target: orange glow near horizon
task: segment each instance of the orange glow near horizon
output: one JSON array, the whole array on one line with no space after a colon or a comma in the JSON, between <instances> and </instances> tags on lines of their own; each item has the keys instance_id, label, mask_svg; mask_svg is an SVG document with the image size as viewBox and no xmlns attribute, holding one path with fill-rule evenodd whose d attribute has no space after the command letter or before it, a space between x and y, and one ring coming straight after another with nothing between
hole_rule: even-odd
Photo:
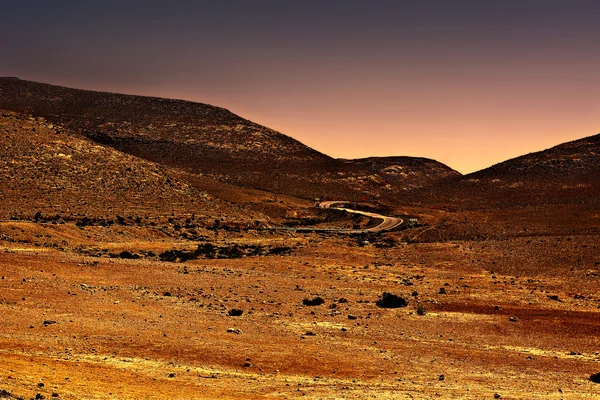
<instances>
[{"instance_id":1,"label":"orange glow near horizon","mask_svg":"<svg viewBox=\"0 0 600 400\"><path fill-rule=\"evenodd\" d=\"M376 156L411 156L435 159L464 174L474 172L503 161L529 153L543 150L565 142L578 139L598 133L598 126L591 121L576 128L571 124L559 124L542 121L538 124L524 123L520 126L506 122L483 127L455 125L447 128L445 121L441 120L436 124L416 122L412 124L406 122L393 126L384 126L373 129L366 124L346 123L320 123L316 121L306 124L294 120L274 119L263 118L262 123L285 134L301 141L310 147L335 158L362 158ZM534 134L532 129L537 130L538 134ZM255 121L261 116L257 115Z\"/></svg>"},{"instance_id":2,"label":"orange glow near horizon","mask_svg":"<svg viewBox=\"0 0 600 400\"><path fill-rule=\"evenodd\" d=\"M184 2L175 7L165 1L131 2L78 2L65 0L60 7L41 2L33 8L22 2L9 3L0 17L1 52L0 75L84 89L183 99L216 105L294 138L315 149L336 158L359 158L373 156L417 156L435 159L465 174L505 160L600 132L600 53L598 49L600 2L591 0L564 1L506 0L499 2L470 0L442 1L384 1L372 3L358 0L282 2L256 0L251 2Z\"/></svg>"},{"instance_id":3,"label":"orange glow near horizon","mask_svg":"<svg viewBox=\"0 0 600 400\"><path fill-rule=\"evenodd\" d=\"M223 99L221 105L244 117L288 135L319 151L336 158L360 158L374 156L417 156L435 159L464 174L479 170L514 157L546 149L565 142L600 133L600 95L591 84L586 88L571 88L555 83L533 82L522 89L500 82L482 89L475 87L452 88L441 93L435 88L420 92L418 97L411 91L406 98L399 96L387 96L381 90L356 92L351 98L344 94L337 98L311 92L299 93L291 99L263 93L261 102L247 102Z\"/></svg>"},{"instance_id":4,"label":"orange glow near horizon","mask_svg":"<svg viewBox=\"0 0 600 400\"><path fill-rule=\"evenodd\" d=\"M501 82L483 88L463 86L462 92L455 81L443 91L433 88L405 97L388 94L380 89L357 91L351 96L343 92L343 88L328 87L335 93L319 93L310 88L304 91L296 87L295 96L286 96L280 88L265 88L259 99L225 95L217 90L196 92L193 85L185 88L169 87L131 87L126 93L183 99L211 104L226 108L242 117L276 130L334 158L360 158L376 156L411 156L435 159L464 174L483 169L500 162L532 152L540 151L565 142L600 133L600 96L592 85L576 94L573 88L534 82L519 90L512 85ZM97 86L95 90L119 91L118 89Z\"/></svg>"}]
</instances>

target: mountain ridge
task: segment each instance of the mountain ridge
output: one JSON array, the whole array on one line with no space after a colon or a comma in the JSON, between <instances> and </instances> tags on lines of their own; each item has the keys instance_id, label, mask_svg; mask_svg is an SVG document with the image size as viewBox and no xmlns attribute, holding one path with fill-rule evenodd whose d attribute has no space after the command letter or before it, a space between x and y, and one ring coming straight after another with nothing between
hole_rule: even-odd
<instances>
[{"instance_id":1,"label":"mountain ridge","mask_svg":"<svg viewBox=\"0 0 600 400\"><path fill-rule=\"evenodd\" d=\"M590 136L561 143L543 150L533 152L512 158L475 172L464 175L464 178L479 177L484 177L490 174L505 175L520 173L537 172L531 168L532 162L541 163L543 166L537 165L538 171L542 166L545 172L555 170L560 170L564 165L558 164L562 161L578 169L585 169L585 163L587 158L597 158L596 151L584 148L586 146L591 147L595 147L600 151L600 133ZM573 160L574 152L577 148L582 150L579 154L586 159ZM560 159L558 157L568 157L571 156L571 159L566 158Z\"/></svg>"},{"instance_id":2,"label":"mountain ridge","mask_svg":"<svg viewBox=\"0 0 600 400\"><path fill-rule=\"evenodd\" d=\"M306 198L322 197L345 198L351 194L368 193L391 198L398 189L419 186L457 173L447 166L438 168L439 176L426 175L416 168L412 169L410 179L391 177L383 172L360 166L361 162L349 163L321 153L288 136L238 116L224 108L187 101L74 89L11 78L0 78L0 108L42 117L65 126L94 141L150 161L228 183ZM424 179L419 182L418 175L423 175Z\"/></svg>"}]
</instances>

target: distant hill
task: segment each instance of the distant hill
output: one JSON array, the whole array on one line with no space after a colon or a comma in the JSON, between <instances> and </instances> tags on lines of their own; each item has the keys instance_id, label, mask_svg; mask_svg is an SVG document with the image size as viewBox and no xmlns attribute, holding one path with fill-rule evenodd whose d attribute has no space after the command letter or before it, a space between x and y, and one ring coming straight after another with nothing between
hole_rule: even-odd
<instances>
[{"instance_id":1,"label":"distant hill","mask_svg":"<svg viewBox=\"0 0 600 400\"><path fill-rule=\"evenodd\" d=\"M497 164L483 170L467 175L464 179L484 179L504 177L508 179L530 179L559 177L563 178L570 176L577 179L583 175L594 174L600 172L600 133L592 136L558 145L546 150L528 154Z\"/></svg>"},{"instance_id":2,"label":"distant hill","mask_svg":"<svg viewBox=\"0 0 600 400\"><path fill-rule=\"evenodd\" d=\"M439 163L434 169L417 159L404 158L397 168L372 168L375 164L359 160L355 161L337 160L316 151L285 135L242 118L222 108L209 105L185 101L80 90L20 80L16 78L0 78L0 108L33 115L64 126L96 142L165 166L181 169L187 173L212 178L223 182L307 198L321 197L348 198L353 194L366 193L377 196L393 196L398 190L430 183L457 173ZM422 164L424 171L418 170Z\"/></svg>"},{"instance_id":3,"label":"distant hill","mask_svg":"<svg viewBox=\"0 0 600 400\"><path fill-rule=\"evenodd\" d=\"M59 215L61 219L100 218L114 219L117 215L126 218L149 218L194 215L197 220L209 223L214 222L215 215L234 221L252 221L261 215L223 202L193 187L186 182L178 179L163 167L120 152L72 134L68 129L39 117L28 117L15 113L0 110L0 191L2 199L0 203L0 219L17 218L31 219L38 212L47 218Z\"/></svg>"},{"instance_id":4,"label":"distant hill","mask_svg":"<svg viewBox=\"0 0 600 400\"><path fill-rule=\"evenodd\" d=\"M397 156L393 157L373 157L343 161L362 170L369 170L382 176L394 187L400 188L404 190L431 185L436 182L450 178L461 176L460 173L435 160L419 157Z\"/></svg>"},{"instance_id":5,"label":"distant hill","mask_svg":"<svg viewBox=\"0 0 600 400\"><path fill-rule=\"evenodd\" d=\"M558 145L549 149L521 156L473 173L438 183L426 189L418 190L411 194L411 199L440 204L451 204L464 209L497 208L532 205L589 204L600 204L600 134Z\"/></svg>"}]
</instances>

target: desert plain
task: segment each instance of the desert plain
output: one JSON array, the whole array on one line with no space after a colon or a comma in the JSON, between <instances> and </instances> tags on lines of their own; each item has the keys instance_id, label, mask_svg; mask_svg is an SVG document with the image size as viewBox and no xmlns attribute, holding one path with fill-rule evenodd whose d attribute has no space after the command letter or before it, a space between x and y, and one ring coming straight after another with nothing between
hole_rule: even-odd
<instances>
[{"instance_id":1,"label":"desert plain","mask_svg":"<svg viewBox=\"0 0 600 400\"><path fill-rule=\"evenodd\" d=\"M354 161L329 159L277 133L208 106L72 90L10 79L0 81L2 195L0 236L0 399L258 399L262 398L363 399L600 399L600 385L592 379L600 370L600 212L598 206L598 135L514 160L465 177L432 160L402 159ZM354 232L380 224L378 219L318 207L323 200L345 200L349 206L414 221L386 232ZM224 162L203 164L201 154L192 167L181 160L188 148L218 151ZM172 134L184 118L189 138ZM139 102L148 113L125 112ZM96 104L70 115L66 109ZM234 168L241 159L249 168ZM288 143L294 156L285 158ZM274 148L281 152L268 162ZM72 100L83 95L87 102ZM315 230L295 231L298 226Z\"/></svg>"}]
</instances>

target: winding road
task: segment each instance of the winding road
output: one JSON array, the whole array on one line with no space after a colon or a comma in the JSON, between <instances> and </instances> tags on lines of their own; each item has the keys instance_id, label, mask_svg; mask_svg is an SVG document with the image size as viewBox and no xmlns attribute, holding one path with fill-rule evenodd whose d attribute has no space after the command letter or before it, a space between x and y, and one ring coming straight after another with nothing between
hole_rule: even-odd
<instances>
[{"instance_id":1,"label":"winding road","mask_svg":"<svg viewBox=\"0 0 600 400\"><path fill-rule=\"evenodd\" d=\"M327 201L319 203L319 207L325 209L333 209L366 216L371 218L383 220L380 224L374 227L362 229L340 229L334 230L340 232L354 233L371 232L380 232L392 230L398 227L405 222L402 218L386 216L371 212L361 211L343 207L335 206L336 205L343 205L349 202L341 201Z\"/></svg>"},{"instance_id":2,"label":"winding road","mask_svg":"<svg viewBox=\"0 0 600 400\"><path fill-rule=\"evenodd\" d=\"M344 211L350 213L358 214L373 218L383 220L380 224L371 228L357 229L327 228L301 227L279 227L269 228L269 230L281 230L297 232L312 232L335 233L355 234L356 233L378 233L395 229L405 222L402 218L386 216L371 212L361 211L343 207L339 207L350 202L345 201L328 201L319 203L319 208L326 209L330 209Z\"/></svg>"}]
</instances>

